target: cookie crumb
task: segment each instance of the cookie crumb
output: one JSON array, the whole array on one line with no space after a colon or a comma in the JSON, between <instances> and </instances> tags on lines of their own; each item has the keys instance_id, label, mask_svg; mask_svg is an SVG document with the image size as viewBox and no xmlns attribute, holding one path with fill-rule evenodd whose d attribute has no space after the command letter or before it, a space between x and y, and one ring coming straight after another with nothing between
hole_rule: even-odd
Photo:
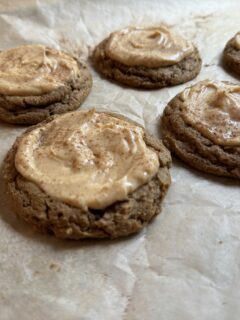
<instances>
[{"instance_id":1,"label":"cookie crumb","mask_svg":"<svg viewBox=\"0 0 240 320\"><path fill-rule=\"evenodd\" d=\"M50 263L49 268L52 270L54 270L58 272L61 270L60 266L55 263Z\"/></svg>"},{"instance_id":2,"label":"cookie crumb","mask_svg":"<svg viewBox=\"0 0 240 320\"><path fill-rule=\"evenodd\" d=\"M40 272L36 270L35 272L34 270L34 275L36 275L40 274Z\"/></svg>"},{"instance_id":3,"label":"cookie crumb","mask_svg":"<svg viewBox=\"0 0 240 320\"><path fill-rule=\"evenodd\" d=\"M73 229L72 228L68 228L66 231L67 236L68 235L71 235L73 233Z\"/></svg>"}]
</instances>

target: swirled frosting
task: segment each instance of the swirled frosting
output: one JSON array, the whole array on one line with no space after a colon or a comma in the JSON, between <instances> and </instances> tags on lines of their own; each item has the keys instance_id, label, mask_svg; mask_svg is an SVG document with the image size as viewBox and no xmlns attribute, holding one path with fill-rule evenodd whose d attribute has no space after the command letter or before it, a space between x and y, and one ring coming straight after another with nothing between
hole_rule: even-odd
<instances>
[{"instance_id":1,"label":"swirled frosting","mask_svg":"<svg viewBox=\"0 0 240 320\"><path fill-rule=\"evenodd\" d=\"M194 51L194 45L176 34L165 26L160 26L158 27L143 28L137 27L131 27L112 33L107 41L105 49L106 55L112 59L128 66L135 66L156 67L173 65L179 62Z\"/></svg>"},{"instance_id":2,"label":"swirled frosting","mask_svg":"<svg viewBox=\"0 0 240 320\"><path fill-rule=\"evenodd\" d=\"M91 110L87 111L69 113L59 116L54 120L27 133L20 141L15 159L15 165L19 173L29 180L34 182L50 196L77 207L87 207L95 209L102 209L118 201L126 199L128 195L142 185L148 182L157 172L159 168L158 154L145 144L143 129L126 121L104 113L99 113Z\"/></svg>"},{"instance_id":3,"label":"swirled frosting","mask_svg":"<svg viewBox=\"0 0 240 320\"><path fill-rule=\"evenodd\" d=\"M240 146L240 87L239 85L226 82L205 80L200 82L195 85L184 90L184 91L181 95L181 99L183 100L182 109L182 114L185 121L187 123L198 130L204 136L208 138L215 143L224 146Z\"/></svg>"},{"instance_id":4,"label":"swirled frosting","mask_svg":"<svg viewBox=\"0 0 240 320\"><path fill-rule=\"evenodd\" d=\"M41 45L25 45L0 52L0 94L14 96L22 96L41 95L45 93L48 93L62 86L72 78L76 77L79 72L78 62L74 58L67 54L57 50Z\"/></svg>"}]
</instances>

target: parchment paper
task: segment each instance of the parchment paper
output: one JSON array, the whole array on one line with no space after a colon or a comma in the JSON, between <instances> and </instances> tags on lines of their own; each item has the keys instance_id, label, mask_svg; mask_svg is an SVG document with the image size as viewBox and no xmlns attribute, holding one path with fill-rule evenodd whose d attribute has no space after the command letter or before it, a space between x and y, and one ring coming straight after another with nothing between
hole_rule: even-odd
<instances>
[{"instance_id":1,"label":"parchment paper","mask_svg":"<svg viewBox=\"0 0 240 320\"><path fill-rule=\"evenodd\" d=\"M9 210L9 204L3 194L3 187L1 181L0 196L0 320L80 320L114 320L119 319L140 320L240 320L240 211L239 184L230 180L218 178L192 170L179 161L174 159L172 173L172 185L163 205L162 214L140 234L123 240L113 241L83 241L75 242L58 240L52 237L35 234ZM200 51L203 61L203 67L199 76L190 83L166 89L148 91L124 88L103 79L90 67L94 80L92 91L81 108L86 109L92 107L121 113L144 125L154 134L158 135L159 118L167 102L187 85L206 78L239 81L223 70L220 61L222 50L227 40L240 30L240 4L239 0L225 1L161 0L142 1L118 0L74 1L54 0L48 1L26 0L12 1L0 0L0 48L3 49L21 44L40 43L69 51L86 59L91 48L113 31L131 25L150 25L164 22L172 26L181 34L194 41ZM22 132L25 128L0 123L0 164L17 136Z\"/></svg>"}]
</instances>

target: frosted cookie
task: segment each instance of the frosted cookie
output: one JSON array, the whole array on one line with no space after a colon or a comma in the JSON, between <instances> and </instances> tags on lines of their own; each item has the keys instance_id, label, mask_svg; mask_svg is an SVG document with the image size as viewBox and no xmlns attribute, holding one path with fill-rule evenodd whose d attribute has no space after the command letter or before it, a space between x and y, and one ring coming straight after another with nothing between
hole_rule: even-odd
<instances>
[{"instance_id":1,"label":"frosted cookie","mask_svg":"<svg viewBox=\"0 0 240 320\"><path fill-rule=\"evenodd\" d=\"M0 119L8 123L23 124L36 124L46 119L51 115L58 114L77 109L89 93L92 85L92 78L87 68L84 64L68 54L42 45L26 45L0 52Z\"/></svg>"},{"instance_id":2,"label":"frosted cookie","mask_svg":"<svg viewBox=\"0 0 240 320\"><path fill-rule=\"evenodd\" d=\"M224 64L236 73L240 74L240 32L238 32L233 38L228 41L224 50L223 57Z\"/></svg>"},{"instance_id":3,"label":"frosted cookie","mask_svg":"<svg viewBox=\"0 0 240 320\"><path fill-rule=\"evenodd\" d=\"M240 179L240 86L229 82L212 81L206 80L194 85L186 89L170 101L164 111L161 124L163 141L166 146L180 158L188 164L195 168L208 173Z\"/></svg>"},{"instance_id":4,"label":"frosted cookie","mask_svg":"<svg viewBox=\"0 0 240 320\"><path fill-rule=\"evenodd\" d=\"M174 85L186 82L196 77L200 70L201 66L201 60L197 48L190 42L177 35L171 30L164 26L144 28L136 27L130 27L113 33L106 39L99 44L95 49L92 56L92 60L95 67L99 72L108 78L115 80L123 84L135 87L146 88L157 88Z\"/></svg>"},{"instance_id":5,"label":"frosted cookie","mask_svg":"<svg viewBox=\"0 0 240 320\"><path fill-rule=\"evenodd\" d=\"M70 113L53 117L31 128L18 138L5 159L3 174L14 211L38 230L62 238L78 239L83 238L114 238L131 234L140 230L160 212L162 200L166 193L170 183L169 167L171 163L170 154L160 141L146 133L144 129L122 117L90 110Z\"/></svg>"}]
</instances>

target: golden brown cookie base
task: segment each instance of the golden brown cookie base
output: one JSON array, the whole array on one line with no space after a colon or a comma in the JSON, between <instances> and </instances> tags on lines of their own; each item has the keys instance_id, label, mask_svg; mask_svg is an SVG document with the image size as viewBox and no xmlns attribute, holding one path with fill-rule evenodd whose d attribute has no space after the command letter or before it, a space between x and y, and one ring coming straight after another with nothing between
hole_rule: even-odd
<instances>
[{"instance_id":1,"label":"golden brown cookie base","mask_svg":"<svg viewBox=\"0 0 240 320\"><path fill-rule=\"evenodd\" d=\"M162 138L164 143L168 149L175 153L178 157L191 166L206 173L211 173L216 175L230 177L240 179L240 148L234 147L224 147L215 144L203 136L194 128L185 123L181 115L182 100L179 93L174 99L172 99L165 109L161 120Z\"/></svg>"},{"instance_id":2,"label":"golden brown cookie base","mask_svg":"<svg viewBox=\"0 0 240 320\"><path fill-rule=\"evenodd\" d=\"M6 96L0 95L0 119L6 122L16 124L35 124L40 122L55 114L61 114L70 111L76 110L89 94L92 86L92 78L86 66L79 62L80 69L81 71L79 77L73 82L66 84L64 88L60 88L50 93L39 96L18 97L14 96Z\"/></svg>"},{"instance_id":3,"label":"golden brown cookie base","mask_svg":"<svg viewBox=\"0 0 240 320\"><path fill-rule=\"evenodd\" d=\"M231 45L232 38L227 44L224 50L223 55L223 61L226 67L227 67L232 71L240 75L240 50Z\"/></svg>"},{"instance_id":4,"label":"golden brown cookie base","mask_svg":"<svg viewBox=\"0 0 240 320\"><path fill-rule=\"evenodd\" d=\"M201 59L197 49L188 57L176 64L171 66L155 68L150 68L139 66L130 67L113 60L106 56L105 51L105 45L107 40L103 40L95 49L92 56L92 60L95 68L103 75L108 78L129 86L141 88L158 88L180 84L188 81L196 77L200 71L201 67Z\"/></svg>"},{"instance_id":5,"label":"golden brown cookie base","mask_svg":"<svg viewBox=\"0 0 240 320\"><path fill-rule=\"evenodd\" d=\"M140 230L160 212L162 200L166 193L170 184L170 178L169 169L171 162L171 158L168 151L159 140L146 134L145 141L149 146L158 151L160 162L160 168L156 176L146 184L142 186L130 195L126 201L121 201L117 202L103 210L81 209L51 198L34 183L27 180L19 174L15 167L14 160L18 145L22 137L18 138L5 159L3 173L6 183L7 191L9 195L14 211L37 230L41 232L52 234L60 238L76 239L87 238L115 238L132 234ZM43 123L44 124L53 119L53 117ZM27 132L34 130L31 127ZM41 126L41 123L33 128Z\"/></svg>"}]
</instances>

